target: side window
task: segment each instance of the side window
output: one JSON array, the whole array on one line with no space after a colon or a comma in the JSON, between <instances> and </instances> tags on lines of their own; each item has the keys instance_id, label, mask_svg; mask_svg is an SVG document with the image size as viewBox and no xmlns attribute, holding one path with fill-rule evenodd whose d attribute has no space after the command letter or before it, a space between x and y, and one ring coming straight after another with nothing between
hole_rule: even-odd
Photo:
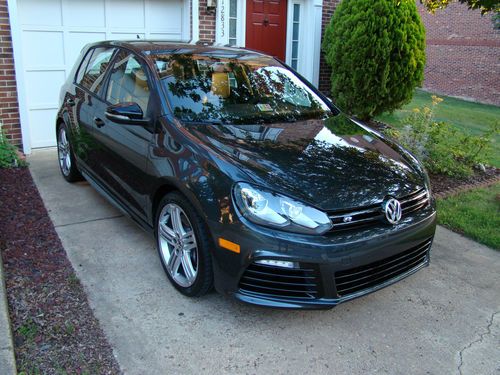
<instances>
[{"instance_id":1,"label":"side window","mask_svg":"<svg viewBox=\"0 0 500 375\"><path fill-rule=\"evenodd\" d=\"M133 54L123 51L118 54L112 69L106 98L109 103L114 104L128 102L136 102L140 107L146 114L150 95L149 86L147 80L147 76L143 68Z\"/></svg>"},{"instance_id":2,"label":"side window","mask_svg":"<svg viewBox=\"0 0 500 375\"><path fill-rule=\"evenodd\" d=\"M82 80L86 70L89 61L92 55L93 51L93 49L89 49L91 50L88 50L84 58L79 67L75 77L75 83L80 84Z\"/></svg>"},{"instance_id":3,"label":"side window","mask_svg":"<svg viewBox=\"0 0 500 375\"><path fill-rule=\"evenodd\" d=\"M86 69L85 73L82 78L80 84L95 93L97 93L103 82L106 70L108 66L114 51L114 49L110 48L98 48L94 49L91 57Z\"/></svg>"}]
</instances>

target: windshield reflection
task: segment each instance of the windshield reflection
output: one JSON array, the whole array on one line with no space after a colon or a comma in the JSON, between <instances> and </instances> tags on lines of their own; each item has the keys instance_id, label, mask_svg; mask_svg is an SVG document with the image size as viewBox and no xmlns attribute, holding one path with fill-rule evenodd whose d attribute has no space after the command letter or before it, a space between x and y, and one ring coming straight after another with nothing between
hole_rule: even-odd
<instances>
[{"instance_id":1,"label":"windshield reflection","mask_svg":"<svg viewBox=\"0 0 500 375\"><path fill-rule=\"evenodd\" d=\"M289 70L271 58L255 54L238 58L185 54L154 55L156 67L176 117L184 121L235 124L289 122L311 119L324 119L332 114L330 106L326 103L312 90Z\"/></svg>"}]
</instances>

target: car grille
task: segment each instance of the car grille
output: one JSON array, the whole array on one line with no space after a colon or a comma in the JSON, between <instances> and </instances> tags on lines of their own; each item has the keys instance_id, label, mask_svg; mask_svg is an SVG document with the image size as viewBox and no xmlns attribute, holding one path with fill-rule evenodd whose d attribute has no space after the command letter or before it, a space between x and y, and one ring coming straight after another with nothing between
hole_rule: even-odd
<instances>
[{"instance_id":1,"label":"car grille","mask_svg":"<svg viewBox=\"0 0 500 375\"><path fill-rule=\"evenodd\" d=\"M337 294L341 297L353 294L376 286L401 275L425 263L428 259L428 253L431 243L431 238L421 244L401 253L395 255L363 266L341 271L335 273L335 283L337 290Z\"/></svg>"},{"instance_id":2,"label":"car grille","mask_svg":"<svg viewBox=\"0 0 500 375\"><path fill-rule=\"evenodd\" d=\"M381 203L355 209L331 212L329 213L329 217L332 222L333 226L330 232L336 232L340 230L356 229L364 226L373 225L384 220L384 215L382 207L382 201ZM429 202L428 191L424 188L397 199L401 202L403 218L407 214L414 212L426 206Z\"/></svg>"},{"instance_id":3,"label":"car grille","mask_svg":"<svg viewBox=\"0 0 500 375\"><path fill-rule=\"evenodd\" d=\"M320 298L320 286L319 271L315 265L301 264L299 268L286 268L252 263L245 271L240 281L239 285L240 291L275 297L310 299Z\"/></svg>"}]
</instances>

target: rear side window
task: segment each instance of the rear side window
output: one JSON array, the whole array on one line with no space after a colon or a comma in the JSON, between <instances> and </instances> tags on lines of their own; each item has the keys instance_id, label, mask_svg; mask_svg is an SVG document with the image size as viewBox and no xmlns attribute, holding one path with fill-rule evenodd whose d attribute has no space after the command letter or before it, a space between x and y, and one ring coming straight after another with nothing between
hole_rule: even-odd
<instances>
[{"instance_id":1,"label":"rear side window","mask_svg":"<svg viewBox=\"0 0 500 375\"><path fill-rule=\"evenodd\" d=\"M114 50L113 48L98 48L94 49L87 65L86 66L85 72L81 78L81 80L76 82L93 92L97 93L101 86L102 86L106 70L109 64L113 54ZM82 67L84 66L82 63Z\"/></svg>"},{"instance_id":2,"label":"rear side window","mask_svg":"<svg viewBox=\"0 0 500 375\"><path fill-rule=\"evenodd\" d=\"M78 71L75 78L75 82L78 84L80 84L82 80L84 75L89 61L92 55L93 51L92 49L88 51L87 52L85 56L78 69Z\"/></svg>"}]
</instances>

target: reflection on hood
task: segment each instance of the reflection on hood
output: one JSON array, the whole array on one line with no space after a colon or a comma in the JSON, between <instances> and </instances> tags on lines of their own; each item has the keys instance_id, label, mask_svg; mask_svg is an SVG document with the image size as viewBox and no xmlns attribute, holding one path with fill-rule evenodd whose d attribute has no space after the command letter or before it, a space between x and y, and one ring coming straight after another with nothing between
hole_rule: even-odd
<instances>
[{"instance_id":1,"label":"reflection on hood","mask_svg":"<svg viewBox=\"0 0 500 375\"><path fill-rule=\"evenodd\" d=\"M202 141L224 156L232 159L254 179L257 184L266 185L282 193L288 194L327 210L350 208L363 206L380 202L388 195L399 197L406 195L422 187L423 183L422 179L401 154L396 151L374 133L358 125L343 114L323 120L310 120L292 123L282 123L266 125L206 125L188 126L188 129Z\"/></svg>"}]
</instances>

